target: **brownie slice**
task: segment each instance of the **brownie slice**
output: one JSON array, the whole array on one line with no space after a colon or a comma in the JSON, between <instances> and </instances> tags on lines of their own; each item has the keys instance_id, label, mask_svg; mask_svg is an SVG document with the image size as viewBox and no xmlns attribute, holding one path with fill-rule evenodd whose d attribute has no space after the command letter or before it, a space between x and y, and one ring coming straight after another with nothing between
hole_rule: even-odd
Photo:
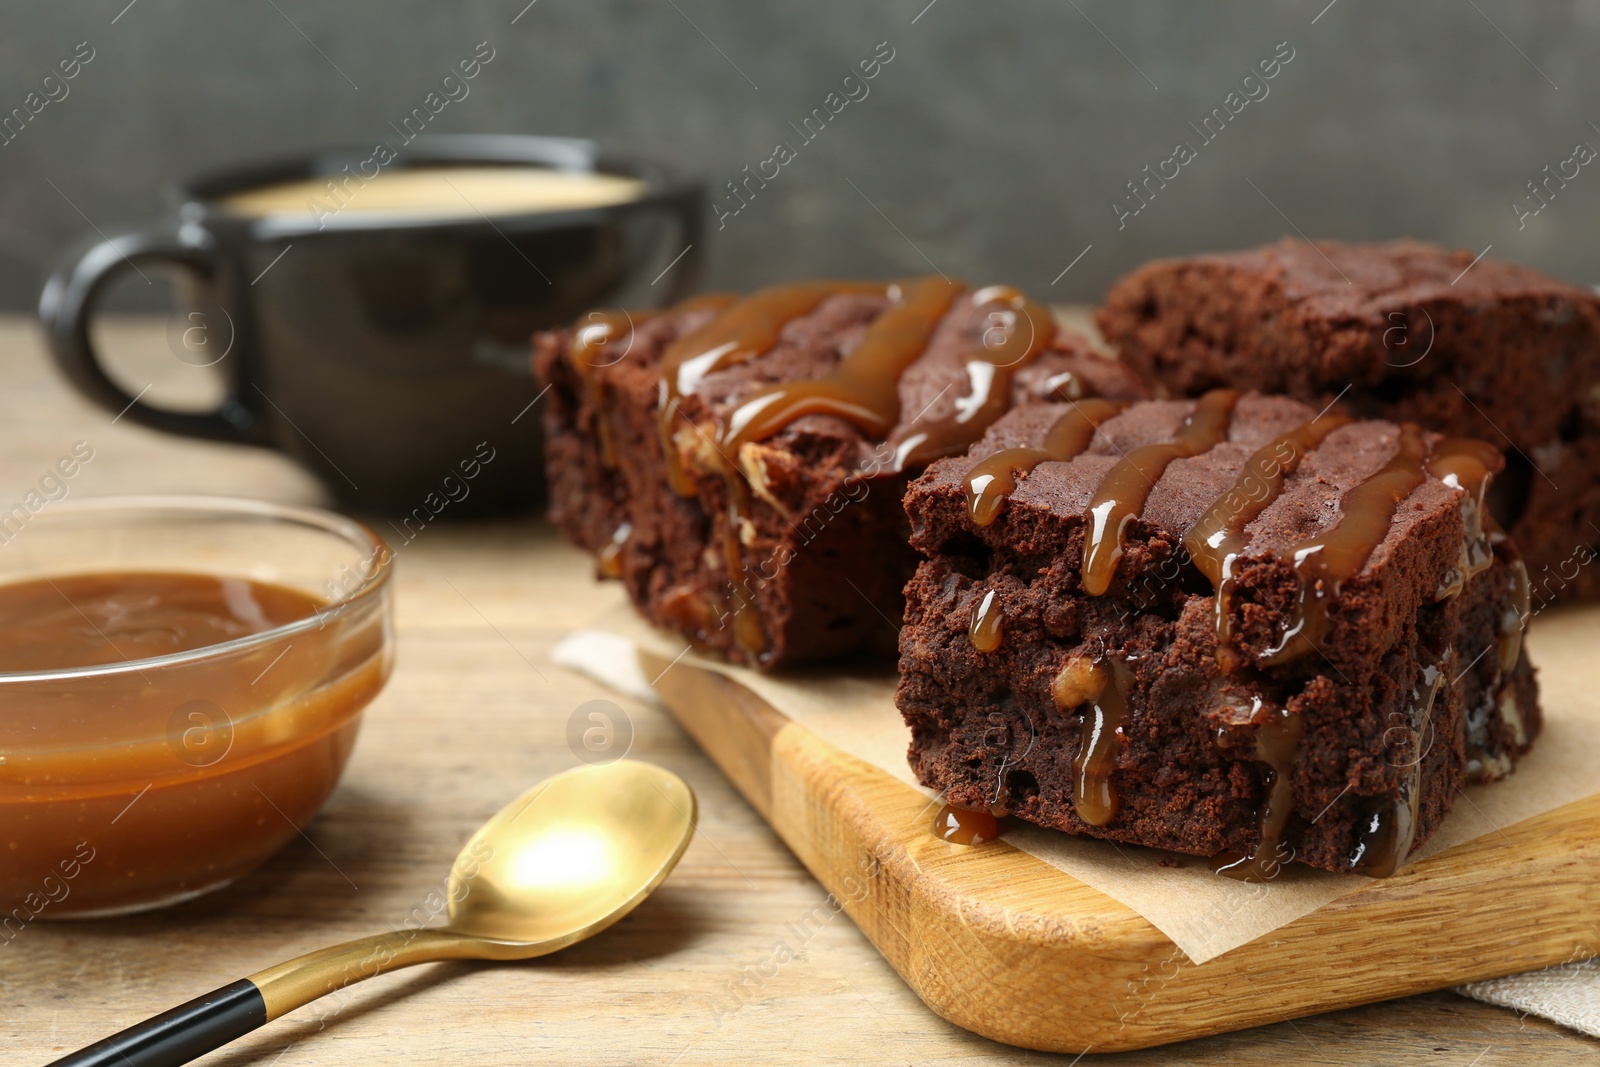
<instances>
[{"instance_id":1,"label":"brownie slice","mask_svg":"<svg viewBox=\"0 0 1600 1067\"><path fill-rule=\"evenodd\" d=\"M738 662L765 668L864 654L893 655L906 582L917 563L901 501L908 480L939 455L961 452L1014 403L1059 397L1145 395L1138 380L1014 290L995 287L975 292L937 277L900 284L803 282L742 297L706 296L660 313L595 312L566 329L536 337L535 369L549 388L544 420L552 518L569 540L600 555L601 573L621 579L644 616Z\"/></svg>"},{"instance_id":2,"label":"brownie slice","mask_svg":"<svg viewBox=\"0 0 1600 1067\"><path fill-rule=\"evenodd\" d=\"M1224 873L1268 878L1288 859L1327 869L1386 874L1436 829L1465 782L1503 776L1539 731L1540 713L1532 668L1519 653L1528 586L1514 543L1495 529L1482 503L1502 459L1491 445L1313 409L1287 398L1216 390L1194 401L1041 403L1000 419L966 457L940 459L911 484L906 500L914 546L926 556L908 587L897 702L913 734L909 760L922 782L960 808L1001 810L1064 831L1213 857Z\"/></svg>"},{"instance_id":3,"label":"brownie slice","mask_svg":"<svg viewBox=\"0 0 1600 1067\"><path fill-rule=\"evenodd\" d=\"M1320 405L1337 394L1356 412L1394 420L1413 420L1439 432L1482 438L1506 450L1508 467L1497 481L1492 507L1521 547L1530 569L1536 602L1600 595L1600 568L1590 567L1600 542L1600 297L1525 267L1409 241L1364 245L1289 240L1259 249L1150 263L1115 284L1097 315L1098 325L1126 362L1167 395L1192 395L1222 385L1284 393Z\"/></svg>"}]
</instances>

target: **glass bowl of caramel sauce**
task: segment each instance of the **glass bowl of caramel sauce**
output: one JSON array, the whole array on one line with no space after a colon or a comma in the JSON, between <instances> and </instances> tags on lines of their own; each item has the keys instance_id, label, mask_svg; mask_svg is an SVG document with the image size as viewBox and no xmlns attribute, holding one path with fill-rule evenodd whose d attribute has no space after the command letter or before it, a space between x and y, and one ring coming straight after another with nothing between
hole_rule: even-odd
<instances>
[{"instance_id":1,"label":"glass bowl of caramel sauce","mask_svg":"<svg viewBox=\"0 0 1600 1067\"><path fill-rule=\"evenodd\" d=\"M378 536L357 522L330 513L239 499L195 497L125 497L66 500L0 515L0 943L34 920L112 915L169 905L224 886L261 863L300 832L332 793L355 744L362 710L387 682L392 666L391 551Z\"/></svg>"}]
</instances>

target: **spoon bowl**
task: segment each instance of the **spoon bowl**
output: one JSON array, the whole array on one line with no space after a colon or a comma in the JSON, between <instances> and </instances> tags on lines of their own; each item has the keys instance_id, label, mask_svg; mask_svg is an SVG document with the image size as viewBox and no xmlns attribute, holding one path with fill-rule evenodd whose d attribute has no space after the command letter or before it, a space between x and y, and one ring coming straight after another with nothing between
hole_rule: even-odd
<instances>
[{"instance_id":1,"label":"spoon bowl","mask_svg":"<svg viewBox=\"0 0 1600 1067\"><path fill-rule=\"evenodd\" d=\"M647 763L624 760L604 765L578 767L539 784L499 812L473 835L456 859L447 885L449 930L484 938L538 944L540 954L556 951L594 934L624 917L665 879L689 844L696 822L696 798L679 776Z\"/></svg>"},{"instance_id":2,"label":"spoon bowl","mask_svg":"<svg viewBox=\"0 0 1600 1067\"><path fill-rule=\"evenodd\" d=\"M689 785L670 771L639 761L621 760L608 764L577 767L542 782L497 813L472 836L456 858L447 882L448 922L444 927L396 930L316 951L258 972L57 1060L51 1067L172 1067L189 1061L299 1007L353 983L402 967L450 959L521 960L552 953L596 934L628 914L665 880L688 846L697 824L697 802Z\"/></svg>"}]
</instances>

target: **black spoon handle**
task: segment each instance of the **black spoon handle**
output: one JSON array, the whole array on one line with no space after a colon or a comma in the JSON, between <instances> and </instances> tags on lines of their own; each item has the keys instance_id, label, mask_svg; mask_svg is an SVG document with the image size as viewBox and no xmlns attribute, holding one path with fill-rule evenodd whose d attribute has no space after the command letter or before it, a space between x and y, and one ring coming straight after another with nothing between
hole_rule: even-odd
<instances>
[{"instance_id":1,"label":"black spoon handle","mask_svg":"<svg viewBox=\"0 0 1600 1067\"><path fill-rule=\"evenodd\" d=\"M349 985L398 968L449 959L526 959L563 946L561 941L538 945L481 938L444 929L407 927L318 950L265 969L156 1016L58 1060L47 1067L173 1067L184 1064L298 1008Z\"/></svg>"},{"instance_id":2,"label":"black spoon handle","mask_svg":"<svg viewBox=\"0 0 1600 1067\"><path fill-rule=\"evenodd\" d=\"M240 979L52 1062L48 1067L178 1067L263 1025L269 1017L261 991L250 979Z\"/></svg>"}]
</instances>

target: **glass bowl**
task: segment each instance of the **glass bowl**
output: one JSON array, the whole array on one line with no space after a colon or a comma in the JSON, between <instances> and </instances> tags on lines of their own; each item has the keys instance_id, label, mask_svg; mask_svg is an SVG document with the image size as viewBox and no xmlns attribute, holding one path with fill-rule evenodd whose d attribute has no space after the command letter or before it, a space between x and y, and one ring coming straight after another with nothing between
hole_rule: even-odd
<instances>
[{"instance_id":1,"label":"glass bowl","mask_svg":"<svg viewBox=\"0 0 1600 1067\"><path fill-rule=\"evenodd\" d=\"M33 920L117 914L167 905L219 888L258 865L300 832L334 790L355 742L362 709L381 689L392 670L391 552L382 539L357 522L330 513L240 499L155 496L62 500L0 514L0 584L113 572L171 572L274 583L318 598L326 606L296 621L188 651L95 666L0 673L0 943Z\"/></svg>"}]
</instances>

